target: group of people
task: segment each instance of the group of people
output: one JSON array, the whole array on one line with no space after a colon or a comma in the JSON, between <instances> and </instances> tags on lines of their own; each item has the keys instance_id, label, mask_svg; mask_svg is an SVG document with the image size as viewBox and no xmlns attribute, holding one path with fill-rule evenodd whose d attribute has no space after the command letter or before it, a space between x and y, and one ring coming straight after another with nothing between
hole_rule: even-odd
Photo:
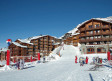
<instances>
[{"instance_id":1,"label":"group of people","mask_svg":"<svg viewBox=\"0 0 112 81\"><path fill-rule=\"evenodd\" d=\"M88 57L84 58L85 57L80 57L79 60L80 66L83 66L84 64L88 64L88 60L89 58ZM75 57L75 63L77 63L77 59L78 59L76 55Z\"/></svg>"},{"instance_id":2,"label":"group of people","mask_svg":"<svg viewBox=\"0 0 112 81\"><path fill-rule=\"evenodd\" d=\"M88 64L88 59L89 59L86 55L86 58L82 57L79 58L80 67L81 66L85 65L83 64ZM102 58L97 57L93 57L92 60L93 60L93 64L102 64ZM78 58L79 57L75 56L75 63L77 63Z\"/></svg>"},{"instance_id":3,"label":"group of people","mask_svg":"<svg viewBox=\"0 0 112 81\"><path fill-rule=\"evenodd\" d=\"M93 57L93 64L102 64L102 58L97 57Z\"/></svg>"},{"instance_id":4,"label":"group of people","mask_svg":"<svg viewBox=\"0 0 112 81\"><path fill-rule=\"evenodd\" d=\"M24 60L22 59L18 59L18 61L16 63L16 67L18 70L22 70L24 67Z\"/></svg>"}]
</instances>

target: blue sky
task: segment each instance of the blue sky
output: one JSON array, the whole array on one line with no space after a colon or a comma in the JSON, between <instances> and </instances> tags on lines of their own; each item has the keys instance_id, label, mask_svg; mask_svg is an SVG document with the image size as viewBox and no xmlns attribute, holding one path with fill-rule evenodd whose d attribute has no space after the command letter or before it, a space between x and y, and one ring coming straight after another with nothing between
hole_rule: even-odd
<instances>
[{"instance_id":1,"label":"blue sky","mask_svg":"<svg viewBox=\"0 0 112 81\"><path fill-rule=\"evenodd\" d=\"M41 34L45 35L47 34L53 36L59 37L61 36L70 30L74 28L79 24L84 21L93 18L102 17L102 18L110 16L112 16L112 0L0 0L0 49L1 47L5 47L7 46L6 41L8 39L12 39L12 41L14 41L19 38L23 39L26 38L34 36L37 36Z\"/></svg>"}]
</instances>

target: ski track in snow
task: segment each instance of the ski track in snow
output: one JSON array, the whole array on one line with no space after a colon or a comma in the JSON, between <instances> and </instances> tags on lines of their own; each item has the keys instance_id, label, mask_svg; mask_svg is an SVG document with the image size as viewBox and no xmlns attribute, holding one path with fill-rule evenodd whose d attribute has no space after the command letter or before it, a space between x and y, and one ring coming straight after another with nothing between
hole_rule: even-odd
<instances>
[{"instance_id":1,"label":"ski track in snow","mask_svg":"<svg viewBox=\"0 0 112 81\"><path fill-rule=\"evenodd\" d=\"M64 50L62 49L60 53L62 55L60 59L58 60L45 63L36 64L36 65L30 68L22 70L16 70L0 72L0 81L91 81L89 74L91 73L91 75L93 79L93 81L103 81L103 79L101 78L105 77L105 72L101 71L87 71L91 66L92 68L92 66L88 64L83 66L80 66L80 64L75 64L75 55L76 55L80 52L76 51L80 49L77 48L72 46L66 45L64 46Z\"/></svg>"}]
</instances>

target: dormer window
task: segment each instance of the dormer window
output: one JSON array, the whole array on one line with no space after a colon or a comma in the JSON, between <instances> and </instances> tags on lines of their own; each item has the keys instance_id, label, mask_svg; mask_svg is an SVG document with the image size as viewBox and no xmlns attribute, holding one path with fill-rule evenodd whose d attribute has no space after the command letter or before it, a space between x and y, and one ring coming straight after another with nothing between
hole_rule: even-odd
<instances>
[{"instance_id":1,"label":"dormer window","mask_svg":"<svg viewBox=\"0 0 112 81\"><path fill-rule=\"evenodd\" d=\"M89 28L92 28L94 26L90 25L89 24Z\"/></svg>"}]
</instances>

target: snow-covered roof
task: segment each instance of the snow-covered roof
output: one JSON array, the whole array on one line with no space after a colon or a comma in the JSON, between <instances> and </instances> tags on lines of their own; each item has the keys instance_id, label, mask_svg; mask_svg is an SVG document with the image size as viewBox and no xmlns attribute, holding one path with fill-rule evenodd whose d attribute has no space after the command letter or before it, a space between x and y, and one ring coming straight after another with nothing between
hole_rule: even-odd
<instances>
[{"instance_id":1,"label":"snow-covered roof","mask_svg":"<svg viewBox=\"0 0 112 81\"><path fill-rule=\"evenodd\" d=\"M16 42L11 42L15 45L23 48L27 48L27 46L24 46Z\"/></svg>"},{"instance_id":2,"label":"snow-covered roof","mask_svg":"<svg viewBox=\"0 0 112 81\"><path fill-rule=\"evenodd\" d=\"M24 43L27 43L33 45L33 43L31 43L31 40L40 38L41 37L48 36L50 35L43 35L41 36L36 36L25 39L17 39L20 41ZM50 36L55 38L57 39L58 39L58 38L54 36Z\"/></svg>"},{"instance_id":3,"label":"snow-covered roof","mask_svg":"<svg viewBox=\"0 0 112 81\"><path fill-rule=\"evenodd\" d=\"M52 45L59 45L61 43L55 43Z\"/></svg>"},{"instance_id":4,"label":"snow-covered roof","mask_svg":"<svg viewBox=\"0 0 112 81\"><path fill-rule=\"evenodd\" d=\"M91 20L91 19L89 20L87 20L79 24L72 30L71 30L68 32L66 33L71 33L71 35L77 34L76 33L76 32L80 26ZM92 18L92 19L99 20L107 22L112 23L112 16L105 18ZM64 35L59 38L61 38L65 36L65 33Z\"/></svg>"},{"instance_id":5,"label":"snow-covered roof","mask_svg":"<svg viewBox=\"0 0 112 81\"><path fill-rule=\"evenodd\" d=\"M24 43L30 44L32 45L34 44L29 42L31 41L27 39L17 39L20 41Z\"/></svg>"},{"instance_id":6,"label":"snow-covered roof","mask_svg":"<svg viewBox=\"0 0 112 81\"><path fill-rule=\"evenodd\" d=\"M36 36L26 39L30 41L31 41L31 40L40 38L41 37L48 36L50 35L44 35L40 36ZM55 38L57 39L58 39L58 38L54 36L50 36Z\"/></svg>"},{"instance_id":7,"label":"snow-covered roof","mask_svg":"<svg viewBox=\"0 0 112 81\"><path fill-rule=\"evenodd\" d=\"M75 34L71 34L74 35L79 35L81 33L73 33Z\"/></svg>"},{"instance_id":8,"label":"snow-covered roof","mask_svg":"<svg viewBox=\"0 0 112 81\"><path fill-rule=\"evenodd\" d=\"M112 23L112 16L105 18L93 18L89 20L87 20L78 25L77 26L78 29L80 26L93 19L96 20L98 20L106 22Z\"/></svg>"},{"instance_id":9,"label":"snow-covered roof","mask_svg":"<svg viewBox=\"0 0 112 81\"><path fill-rule=\"evenodd\" d=\"M94 19L103 21L107 22L112 23L112 16L105 18L92 18Z\"/></svg>"},{"instance_id":10,"label":"snow-covered roof","mask_svg":"<svg viewBox=\"0 0 112 81\"><path fill-rule=\"evenodd\" d=\"M7 48L1 48L0 50L0 54L2 51L6 52L7 50Z\"/></svg>"}]
</instances>

